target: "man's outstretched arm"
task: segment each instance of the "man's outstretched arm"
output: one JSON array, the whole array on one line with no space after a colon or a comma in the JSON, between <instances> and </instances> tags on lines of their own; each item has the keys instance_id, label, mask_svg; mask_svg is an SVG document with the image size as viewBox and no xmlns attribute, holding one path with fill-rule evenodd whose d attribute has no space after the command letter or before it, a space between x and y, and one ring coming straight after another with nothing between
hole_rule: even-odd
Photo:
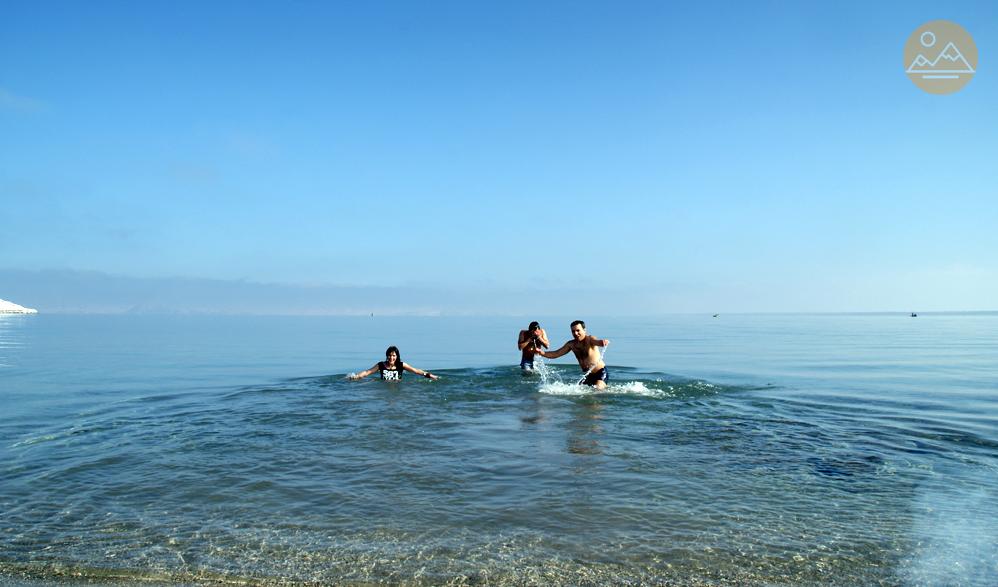
<instances>
[{"instance_id":1,"label":"man's outstretched arm","mask_svg":"<svg viewBox=\"0 0 998 587\"><path fill-rule=\"evenodd\" d=\"M554 351L543 351L537 348L536 354L537 354L545 358L557 358L562 356L566 354L570 351L571 347L571 341L565 343L562 347Z\"/></svg>"}]
</instances>

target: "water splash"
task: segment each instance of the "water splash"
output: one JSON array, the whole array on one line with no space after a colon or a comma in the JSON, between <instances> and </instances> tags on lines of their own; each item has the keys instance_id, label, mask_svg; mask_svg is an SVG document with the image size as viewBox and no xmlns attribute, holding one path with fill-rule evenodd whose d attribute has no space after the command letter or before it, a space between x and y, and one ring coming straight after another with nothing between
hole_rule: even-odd
<instances>
[{"instance_id":1,"label":"water splash","mask_svg":"<svg viewBox=\"0 0 998 587\"><path fill-rule=\"evenodd\" d=\"M599 390L593 387L559 381L551 381L540 385L538 391L549 395L572 396L613 395L629 395L658 398L671 397L667 391L648 387L643 381L630 381L619 383L609 384L605 389Z\"/></svg>"},{"instance_id":2,"label":"water splash","mask_svg":"<svg viewBox=\"0 0 998 587\"><path fill-rule=\"evenodd\" d=\"M667 392L659 389L651 388L641 381L629 381L620 383L610 384L604 389L600 390L582 383L593 370L592 367L577 380L573 379L570 383L563 380L560 373L546 364L538 357L535 361L534 371L540 376L541 380L538 388L539 392L551 395L572 396L584 396L600 394L617 395L633 395L649 397L667 397L671 395ZM606 347L601 347L600 354L601 361L605 364Z\"/></svg>"},{"instance_id":3,"label":"water splash","mask_svg":"<svg viewBox=\"0 0 998 587\"><path fill-rule=\"evenodd\" d=\"M561 381L559 376L555 370L546 364L542 358L539 355L535 357L534 368L534 372L540 376L542 386L552 382Z\"/></svg>"}]
</instances>

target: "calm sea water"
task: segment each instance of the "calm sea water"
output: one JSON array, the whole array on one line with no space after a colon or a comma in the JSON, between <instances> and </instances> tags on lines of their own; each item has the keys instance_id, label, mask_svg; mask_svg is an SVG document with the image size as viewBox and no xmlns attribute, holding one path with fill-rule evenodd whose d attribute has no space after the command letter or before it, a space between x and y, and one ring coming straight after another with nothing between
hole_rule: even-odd
<instances>
[{"instance_id":1,"label":"calm sea water","mask_svg":"<svg viewBox=\"0 0 998 587\"><path fill-rule=\"evenodd\" d=\"M608 392L596 394L571 384L579 370L569 356L549 363L544 376L523 376L517 367L516 334L531 318L353 318L76 316L0 316L0 582L38 585L69 583L288 583L796 585L998 585L998 314L875 315L729 315L587 320L591 334L613 340L606 356L614 381ZM404 361L442 375L438 383L411 377L399 384L345 381L344 374L372 366L390 343L400 346ZM568 318L539 318L557 344L569 339Z\"/></svg>"}]
</instances>

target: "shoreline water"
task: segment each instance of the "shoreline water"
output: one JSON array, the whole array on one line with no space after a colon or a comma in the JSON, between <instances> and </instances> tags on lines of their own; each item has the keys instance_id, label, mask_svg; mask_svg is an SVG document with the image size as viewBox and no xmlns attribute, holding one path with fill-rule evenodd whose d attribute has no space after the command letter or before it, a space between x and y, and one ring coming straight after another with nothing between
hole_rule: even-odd
<instances>
[{"instance_id":1,"label":"shoreline water","mask_svg":"<svg viewBox=\"0 0 998 587\"><path fill-rule=\"evenodd\" d=\"M877 317L830 319L733 318L721 325L702 318L673 318L651 323L589 321L591 332L614 340L608 362L615 377L609 394L595 394L569 384L579 368L569 359L547 363L553 378L525 377L515 365L515 322L410 319L379 322L375 333L357 329L364 320L98 318L38 316L30 320L0 321L0 361L8 410L0 423L5 537L0 538L0 574L5 582L210 584L224 581L266 584L478 584L853 585L990 584L995 575L998 498L990 480L998 469L997 399L989 392L998 340L996 324L958 317L925 321ZM347 382L341 376L372 361L387 339L400 343L404 358L442 375L441 381ZM456 358L454 366L440 365L440 356Z\"/></svg>"}]
</instances>

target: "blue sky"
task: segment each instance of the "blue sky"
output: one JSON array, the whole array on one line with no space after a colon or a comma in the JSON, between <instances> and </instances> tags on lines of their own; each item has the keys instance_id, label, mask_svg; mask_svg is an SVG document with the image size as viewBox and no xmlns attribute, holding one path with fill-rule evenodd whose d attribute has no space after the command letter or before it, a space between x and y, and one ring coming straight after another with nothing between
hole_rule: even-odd
<instances>
[{"instance_id":1,"label":"blue sky","mask_svg":"<svg viewBox=\"0 0 998 587\"><path fill-rule=\"evenodd\" d=\"M134 278L197 278L302 285L396 287L488 290L516 297L533 288L569 298L575 287L605 293L608 314L619 290L642 291L649 311L790 311L992 309L998 296L998 89L992 65L998 55L998 4L991 2L812 3L334 2L34 2L6 4L0 26L0 197L5 219L0 228L0 269L93 271ZM917 89L903 73L902 46L918 24L938 18L954 19L974 36L981 56L976 77L956 95L934 96Z\"/></svg>"}]
</instances>

